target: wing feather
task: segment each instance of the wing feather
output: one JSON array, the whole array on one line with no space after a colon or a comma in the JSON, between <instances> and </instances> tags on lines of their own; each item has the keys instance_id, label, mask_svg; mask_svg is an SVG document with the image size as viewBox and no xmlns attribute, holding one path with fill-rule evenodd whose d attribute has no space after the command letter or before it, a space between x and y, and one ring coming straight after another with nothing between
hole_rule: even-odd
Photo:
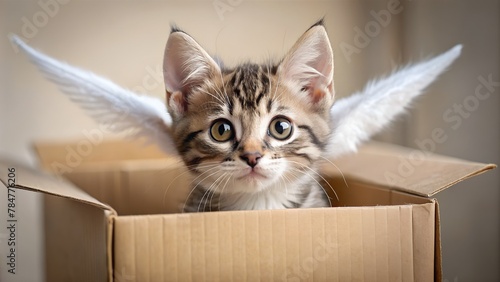
<instances>
[{"instance_id":1,"label":"wing feather","mask_svg":"<svg viewBox=\"0 0 500 282\"><path fill-rule=\"evenodd\" d=\"M141 96L121 87L110 81L91 72L80 69L54 59L30 47L18 37L13 35L10 40L29 56L30 61L34 63L47 79L55 83L63 93L82 108L99 123L107 125L113 132L120 133L125 132L135 138L145 138L148 142L155 143L169 154L176 154L176 150L170 134L172 121L163 102L159 99L147 96Z\"/></svg>"},{"instance_id":2,"label":"wing feather","mask_svg":"<svg viewBox=\"0 0 500 282\"><path fill-rule=\"evenodd\" d=\"M445 71L460 54L462 46L457 45L446 52L429 60L403 68L389 76L385 78L368 83L364 90L336 102L333 106L330 113L333 130L327 149L329 156L334 158L350 152L355 152L358 145L372 136L388 125L395 117L404 112L414 98L422 94L427 86L431 84L439 75Z\"/></svg>"}]
</instances>

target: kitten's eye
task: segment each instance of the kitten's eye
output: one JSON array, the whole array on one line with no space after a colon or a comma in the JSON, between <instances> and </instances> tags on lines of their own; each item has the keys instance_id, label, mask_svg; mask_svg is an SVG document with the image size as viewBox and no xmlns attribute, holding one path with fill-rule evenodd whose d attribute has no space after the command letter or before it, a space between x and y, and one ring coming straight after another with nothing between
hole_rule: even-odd
<instances>
[{"instance_id":1,"label":"kitten's eye","mask_svg":"<svg viewBox=\"0 0 500 282\"><path fill-rule=\"evenodd\" d=\"M214 122L211 127L210 132L212 138L216 141L220 142L224 142L229 140L233 138L234 135L234 131L232 125L229 121L222 119Z\"/></svg>"},{"instance_id":2,"label":"kitten's eye","mask_svg":"<svg viewBox=\"0 0 500 282\"><path fill-rule=\"evenodd\" d=\"M293 126L289 120L283 117L277 117L272 120L269 126L269 134L273 137L279 140L285 140L289 138L292 134L293 130Z\"/></svg>"}]
</instances>

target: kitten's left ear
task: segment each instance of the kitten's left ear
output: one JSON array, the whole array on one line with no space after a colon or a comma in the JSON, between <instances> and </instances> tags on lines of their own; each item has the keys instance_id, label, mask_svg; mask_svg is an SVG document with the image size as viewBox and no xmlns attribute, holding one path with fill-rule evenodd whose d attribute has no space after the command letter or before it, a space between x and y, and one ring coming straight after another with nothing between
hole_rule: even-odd
<instances>
[{"instance_id":1,"label":"kitten's left ear","mask_svg":"<svg viewBox=\"0 0 500 282\"><path fill-rule=\"evenodd\" d=\"M333 74L334 70L333 59L333 54L326 30L322 20L308 29L298 40L293 46L278 67L278 73L281 79L292 88L294 88L294 92L304 92L308 94L309 102L316 107L329 109L333 102L334 95Z\"/></svg>"},{"instance_id":2,"label":"kitten's left ear","mask_svg":"<svg viewBox=\"0 0 500 282\"><path fill-rule=\"evenodd\" d=\"M166 90L166 96L167 108L174 118L179 118L183 116L188 109L189 101L189 97L192 93L194 89L215 76L221 76L221 72L220 68L207 52L190 36L184 32L174 27L168 39L165 49L163 71L164 69L164 78Z\"/></svg>"}]
</instances>

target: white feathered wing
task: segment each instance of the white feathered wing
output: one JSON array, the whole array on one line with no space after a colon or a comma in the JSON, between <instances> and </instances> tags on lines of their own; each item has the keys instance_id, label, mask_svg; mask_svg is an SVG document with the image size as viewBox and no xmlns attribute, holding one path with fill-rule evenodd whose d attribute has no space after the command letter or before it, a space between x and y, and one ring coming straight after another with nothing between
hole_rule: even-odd
<instances>
[{"instance_id":1,"label":"white feathered wing","mask_svg":"<svg viewBox=\"0 0 500 282\"><path fill-rule=\"evenodd\" d=\"M117 85L110 81L91 72L79 69L56 60L30 47L18 37L13 35L10 40L28 55L30 59L47 78L57 84L66 95L84 109L99 123L108 125L113 132L119 133L126 132L137 138L145 138L148 142L155 143L167 153L172 154L178 154L169 133L171 128L172 120L163 102L156 98L138 95Z\"/></svg>"},{"instance_id":2,"label":"white feathered wing","mask_svg":"<svg viewBox=\"0 0 500 282\"><path fill-rule=\"evenodd\" d=\"M335 158L347 153L355 152L359 144L367 140L386 126L397 116L405 111L413 99L423 93L426 87L432 83L439 75L445 71L460 54L462 46L458 45L446 52L429 60L403 68L387 77L370 83L360 92L339 100L331 108L330 117L334 128L326 150L329 157Z\"/></svg>"}]
</instances>

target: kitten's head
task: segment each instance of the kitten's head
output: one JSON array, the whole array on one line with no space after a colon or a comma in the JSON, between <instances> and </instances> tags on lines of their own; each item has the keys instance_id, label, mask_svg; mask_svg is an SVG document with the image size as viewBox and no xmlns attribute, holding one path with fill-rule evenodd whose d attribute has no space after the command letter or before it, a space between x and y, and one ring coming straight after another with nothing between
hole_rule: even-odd
<instances>
[{"instance_id":1,"label":"kitten's head","mask_svg":"<svg viewBox=\"0 0 500 282\"><path fill-rule=\"evenodd\" d=\"M329 123L329 111L334 101L333 74L333 55L325 28L320 21L306 31L277 65L242 64L232 69L222 69L192 37L176 28L172 30L166 46L164 64L164 76L166 87L167 108L173 120L172 133L178 150L188 168L198 174L198 182L217 193L251 193L308 182L315 178L314 163L321 157L331 130Z\"/></svg>"}]
</instances>

